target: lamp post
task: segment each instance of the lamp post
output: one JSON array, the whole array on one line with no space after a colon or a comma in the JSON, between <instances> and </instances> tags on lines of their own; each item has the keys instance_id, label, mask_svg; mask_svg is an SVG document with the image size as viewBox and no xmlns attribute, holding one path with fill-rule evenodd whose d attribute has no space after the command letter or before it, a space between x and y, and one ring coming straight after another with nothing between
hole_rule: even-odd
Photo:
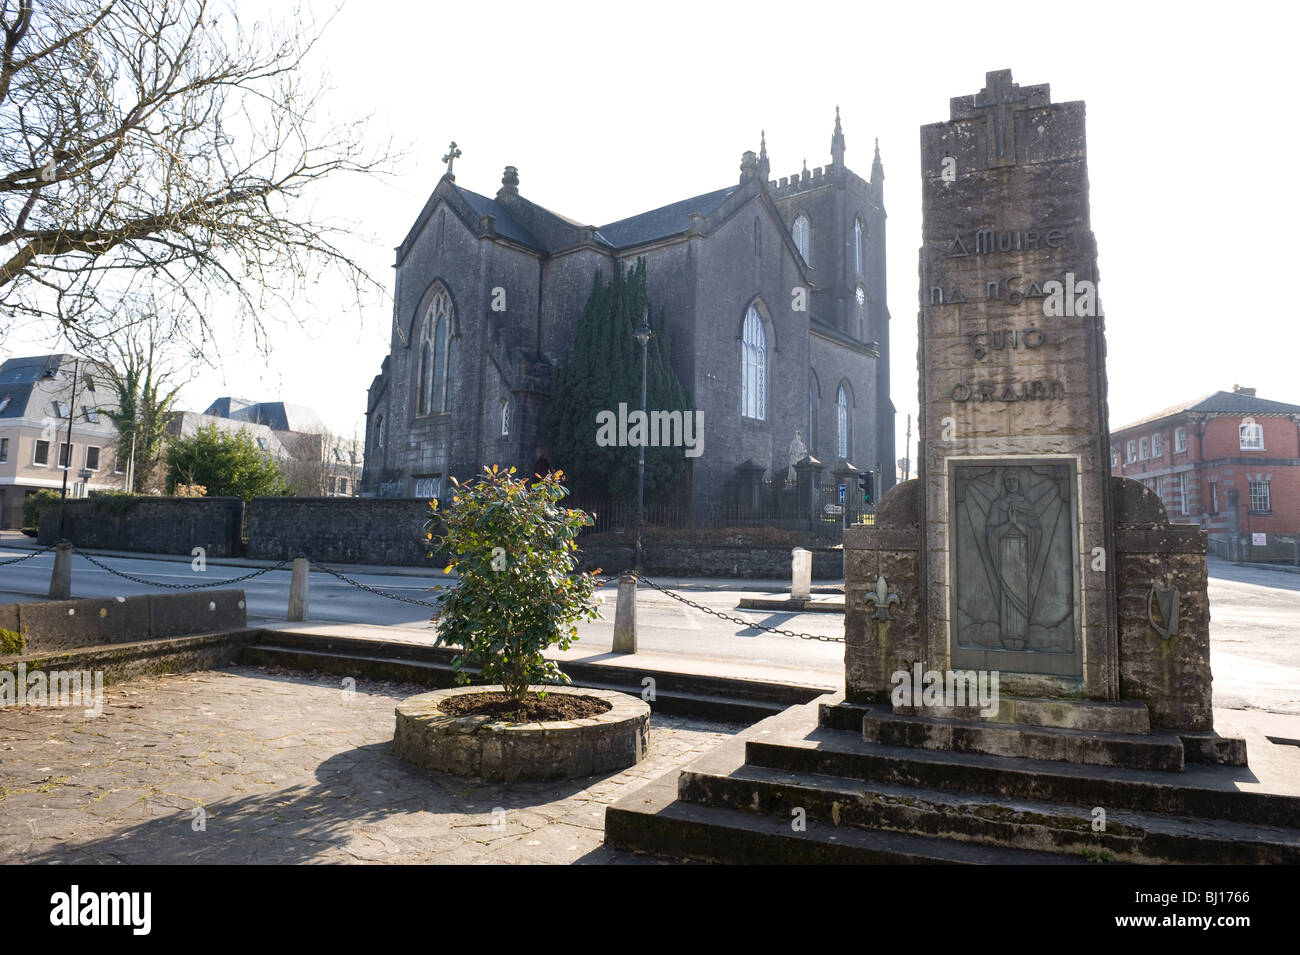
<instances>
[{"instance_id":1,"label":"lamp post","mask_svg":"<svg viewBox=\"0 0 1300 955\"><path fill-rule=\"evenodd\" d=\"M645 439L645 434L639 447L638 468L638 485L636 531L636 559L635 564L638 571L642 570L643 544ZM647 366L648 342L653 335L649 323L648 307L644 310L641 322L634 331L634 337L641 347L642 355L641 411L643 423L646 419L647 401Z\"/></svg>"}]
</instances>

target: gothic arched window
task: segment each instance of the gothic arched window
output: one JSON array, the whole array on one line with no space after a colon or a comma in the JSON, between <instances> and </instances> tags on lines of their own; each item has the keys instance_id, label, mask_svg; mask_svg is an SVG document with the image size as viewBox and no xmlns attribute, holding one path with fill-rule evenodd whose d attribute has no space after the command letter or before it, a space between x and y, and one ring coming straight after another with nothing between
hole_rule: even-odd
<instances>
[{"instance_id":1,"label":"gothic arched window","mask_svg":"<svg viewBox=\"0 0 1300 955\"><path fill-rule=\"evenodd\" d=\"M502 397L501 402L501 436L507 436L510 434L510 407L508 399Z\"/></svg>"},{"instance_id":2,"label":"gothic arched window","mask_svg":"<svg viewBox=\"0 0 1300 955\"><path fill-rule=\"evenodd\" d=\"M742 416L762 420L766 419L766 338L762 320L755 306L751 305L747 311L743 327L742 348Z\"/></svg>"},{"instance_id":3,"label":"gothic arched window","mask_svg":"<svg viewBox=\"0 0 1300 955\"><path fill-rule=\"evenodd\" d=\"M455 339L453 333L453 309L450 297L445 289L439 288L435 293L425 314L420 341L418 387L418 414L442 413L450 409L450 393L449 382L454 366Z\"/></svg>"},{"instance_id":4,"label":"gothic arched window","mask_svg":"<svg viewBox=\"0 0 1300 955\"><path fill-rule=\"evenodd\" d=\"M807 446L809 454L816 456L817 421L819 414L819 406L820 402L819 387L815 373L810 368L809 375L809 385L808 389L809 397L808 438Z\"/></svg>"},{"instance_id":5,"label":"gothic arched window","mask_svg":"<svg viewBox=\"0 0 1300 955\"><path fill-rule=\"evenodd\" d=\"M850 446L850 410L848 394L843 384L838 388L837 399L837 456L842 459L848 459Z\"/></svg>"},{"instance_id":6,"label":"gothic arched window","mask_svg":"<svg viewBox=\"0 0 1300 955\"><path fill-rule=\"evenodd\" d=\"M864 271L863 267L864 261L864 228L860 218L855 218L854 229L855 271L860 274Z\"/></svg>"},{"instance_id":7,"label":"gothic arched window","mask_svg":"<svg viewBox=\"0 0 1300 955\"><path fill-rule=\"evenodd\" d=\"M805 262L810 264L810 221L806 215L801 214L795 219L792 229L793 240Z\"/></svg>"}]
</instances>

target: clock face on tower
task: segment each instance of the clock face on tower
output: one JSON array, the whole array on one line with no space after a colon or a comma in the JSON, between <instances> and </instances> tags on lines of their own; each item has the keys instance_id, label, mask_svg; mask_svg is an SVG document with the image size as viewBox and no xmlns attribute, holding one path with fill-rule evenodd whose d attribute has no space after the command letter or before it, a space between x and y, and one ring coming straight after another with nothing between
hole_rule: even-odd
<instances>
[{"instance_id":1,"label":"clock face on tower","mask_svg":"<svg viewBox=\"0 0 1300 955\"><path fill-rule=\"evenodd\" d=\"M865 292L862 286L859 285L856 289L855 297L859 308L865 304Z\"/></svg>"}]
</instances>

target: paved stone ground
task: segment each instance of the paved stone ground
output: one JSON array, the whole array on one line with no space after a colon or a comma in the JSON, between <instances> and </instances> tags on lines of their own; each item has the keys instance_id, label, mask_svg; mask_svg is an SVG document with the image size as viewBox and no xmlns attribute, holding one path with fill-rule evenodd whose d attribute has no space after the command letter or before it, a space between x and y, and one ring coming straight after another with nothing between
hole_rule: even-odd
<instances>
[{"instance_id":1,"label":"paved stone ground","mask_svg":"<svg viewBox=\"0 0 1300 955\"><path fill-rule=\"evenodd\" d=\"M365 681L351 695L323 676L255 667L146 678L107 687L103 715L87 718L81 708L29 707L0 709L0 863L618 863L651 861L603 847L604 806L740 731L737 725L658 715L652 716L648 759L621 773L571 781L490 785L419 770L396 758L391 747L396 702L426 688Z\"/></svg>"}]
</instances>

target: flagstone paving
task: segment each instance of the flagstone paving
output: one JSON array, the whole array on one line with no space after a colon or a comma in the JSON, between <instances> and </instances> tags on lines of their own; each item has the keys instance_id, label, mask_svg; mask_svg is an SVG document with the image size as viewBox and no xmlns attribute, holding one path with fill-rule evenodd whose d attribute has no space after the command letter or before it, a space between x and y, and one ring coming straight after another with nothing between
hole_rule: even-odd
<instances>
[{"instance_id":1,"label":"flagstone paving","mask_svg":"<svg viewBox=\"0 0 1300 955\"><path fill-rule=\"evenodd\" d=\"M88 718L81 707L0 708L0 863L618 863L651 861L603 847L604 806L732 736L740 726L657 714L652 717L648 759L622 772L572 781L488 784L417 770L394 755L391 745L396 702L426 688L364 680L352 690L325 676L252 666L142 679L107 687L102 715Z\"/></svg>"}]
</instances>

